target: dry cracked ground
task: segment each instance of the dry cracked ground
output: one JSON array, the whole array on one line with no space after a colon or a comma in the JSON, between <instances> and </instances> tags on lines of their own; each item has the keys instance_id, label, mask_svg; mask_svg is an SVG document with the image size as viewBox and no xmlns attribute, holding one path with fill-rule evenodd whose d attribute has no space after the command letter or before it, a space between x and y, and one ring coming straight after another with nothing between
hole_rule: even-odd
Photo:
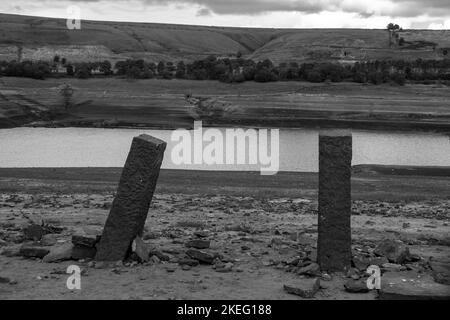
<instances>
[{"instance_id":1,"label":"dry cracked ground","mask_svg":"<svg viewBox=\"0 0 450 320\"><path fill-rule=\"evenodd\" d=\"M103 264L90 261L95 249L96 235L100 235L113 198L113 194L20 194L2 193L0 197L0 299L304 299L376 299L383 295L383 290L368 290L366 284L366 269L369 264L380 266L384 276L394 275L401 282L430 284L438 297L449 296L450 236L450 200L407 202L354 201L352 218L353 268L346 273L327 274L320 272L315 262L317 231L317 204L316 200L277 198L265 200L250 197L171 194L155 194L149 213L142 242L137 243L140 250L123 263ZM69 290L66 285L68 266L76 264L81 267L81 290ZM395 292L385 292L385 298L399 297ZM400 297L409 290L402 287ZM45 257L50 251L54 258Z\"/></svg>"}]
</instances>

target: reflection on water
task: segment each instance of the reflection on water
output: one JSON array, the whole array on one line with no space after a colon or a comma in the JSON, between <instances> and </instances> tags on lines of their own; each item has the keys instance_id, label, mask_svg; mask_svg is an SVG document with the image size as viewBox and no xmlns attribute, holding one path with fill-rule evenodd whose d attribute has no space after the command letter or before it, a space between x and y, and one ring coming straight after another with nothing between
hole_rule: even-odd
<instances>
[{"instance_id":1,"label":"reflection on water","mask_svg":"<svg viewBox=\"0 0 450 320\"><path fill-rule=\"evenodd\" d=\"M171 139L171 130L114 129L86 128L14 128L0 130L0 167L120 167L124 164L133 137L142 133L146 133L166 141L168 145L162 167L174 169L231 170L252 170L259 171L259 165L175 165L171 160L171 150L175 144ZM425 165L430 166L450 166L450 141L448 137L441 135L418 133L367 132L355 130L353 134L353 164ZM280 135L279 158L280 171L307 171L312 172L318 170L318 131L313 129L280 129Z\"/></svg>"}]
</instances>

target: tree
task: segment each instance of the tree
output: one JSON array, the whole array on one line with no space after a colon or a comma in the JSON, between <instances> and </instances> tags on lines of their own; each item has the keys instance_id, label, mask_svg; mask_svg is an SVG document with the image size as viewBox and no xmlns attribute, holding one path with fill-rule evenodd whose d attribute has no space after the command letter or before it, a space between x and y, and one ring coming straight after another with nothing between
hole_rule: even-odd
<instances>
[{"instance_id":1,"label":"tree","mask_svg":"<svg viewBox=\"0 0 450 320\"><path fill-rule=\"evenodd\" d=\"M163 61L160 61L157 66L157 70L159 75L162 75L164 73L165 69L165 65Z\"/></svg>"},{"instance_id":2,"label":"tree","mask_svg":"<svg viewBox=\"0 0 450 320\"><path fill-rule=\"evenodd\" d=\"M393 42L393 40L392 42L393 37L398 40L398 34L395 33L400 30L401 30L400 26L397 24L389 23L386 28L388 30L389 36L389 46L391 47Z\"/></svg>"},{"instance_id":3,"label":"tree","mask_svg":"<svg viewBox=\"0 0 450 320\"><path fill-rule=\"evenodd\" d=\"M63 106L65 110L67 110L73 105L72 100L72 96L73 98L74 91L73 87L69 84L64 84L59 87L59 92L62 97L63 101Z\"/></svg>"},{"instance_id":4,"label":"tree","mask_svg":"<svg viewBox=\"0 0 450 320\"><path fill-rule=\"evenodd\" d=\"M74 69L72 65L67 65L66 68L66 74L70 76L73 76L74 74Z\"/></svg>"},{"instance_id":5,"label":"tree","mask_svg":"<svg viewBox=\"0 0 450 320\"><path fill-rule=\"evenodd\" d=\"M184 62L183 61L179 61L176 67L176 75L175 73L176 78L182 79L185 78L186 74L186 66Z\"/></svg>"},{"instance_id":6,"label":"tree","mask_svg":"<svg viewBox=\"0 0 450 320\"><path fill-rule=\"evenodd\" d=\"M112 69L111 71L112 66L110 62L108 60L104 60L104 61L99 63L99 69L104 75L108 75L112 74Z\"/></svg>"}]
</instances>

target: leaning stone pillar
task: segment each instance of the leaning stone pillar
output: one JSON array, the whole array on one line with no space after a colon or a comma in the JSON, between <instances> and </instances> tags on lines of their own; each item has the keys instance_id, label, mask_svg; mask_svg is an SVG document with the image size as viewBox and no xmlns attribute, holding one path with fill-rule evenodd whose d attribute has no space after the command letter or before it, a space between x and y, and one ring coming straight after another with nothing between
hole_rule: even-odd
<instances>
[{"instance_id":1,"label":"leaning stone pillar","mask_svg":"<svg viewBox=\"0 0 450 320\"><path fill-rule=\"evenodd\" d=\"M351 263L351 171L352 149L352 137L351 132L344 130L329 130L319 133L319 189L318 212L318 235L317 256L318 262L322 270L327 271L342 271L349 267Z\"/></svg>"},{"instance_id":2,"label":"leaning stone pillar","mask_svg":"<svg viewBox=\"0 0 450 320\"><path fill-rule=\"evenodd\" d=\"M101 261L114 261L123 260L126 256L131 244L135 237L142 234L148 211L155 189L161 166L166 145L164 141L145 134L134 138L121 176L116 196L113 202L111 210L105 224L102 236L97 248L96 260Z\"/></svg>"}]
</instances>

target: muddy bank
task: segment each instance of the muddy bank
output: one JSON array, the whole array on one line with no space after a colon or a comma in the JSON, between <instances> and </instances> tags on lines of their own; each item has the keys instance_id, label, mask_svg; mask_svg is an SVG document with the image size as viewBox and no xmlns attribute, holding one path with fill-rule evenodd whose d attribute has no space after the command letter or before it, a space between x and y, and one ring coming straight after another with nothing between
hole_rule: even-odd
<instances>
[{"instance_id":1,"label":"muddy bank","mask_svg":"<svg viewBox=\"0 0 450 320\"><path fill-rule=\"evenodd\" d=\"M124 79L99 79L86 80L74 79L63 79L75 89L71 108L68 113L51 120L39 118L26 123L33 126L64 127L68 126L114 128L121 127L162 129L191 128L194 120L188 111L190 102L186 100L186 95L198 98L206 103L232 111L213 118L203 117L206 126L246 127L307 128L325 128L332 127L377 130L393 130L450 132L450 115L447 102L449 98L448 87L440 86L407 85L403 87L384 85L374 86L351 83L327 84L319 84L296 82L225 84L215 81L165 80L152 79L146 80L128 81ZM3 79L0 98L0 115L4 114L5 119L11 119L5 111L13 107L25 106L34 110L42 106L52 110L62 110L61 99L57 89L62 83L62 79L50 79L43 81L29 79L8 77Z\"/></svg>"}]
</instances>

